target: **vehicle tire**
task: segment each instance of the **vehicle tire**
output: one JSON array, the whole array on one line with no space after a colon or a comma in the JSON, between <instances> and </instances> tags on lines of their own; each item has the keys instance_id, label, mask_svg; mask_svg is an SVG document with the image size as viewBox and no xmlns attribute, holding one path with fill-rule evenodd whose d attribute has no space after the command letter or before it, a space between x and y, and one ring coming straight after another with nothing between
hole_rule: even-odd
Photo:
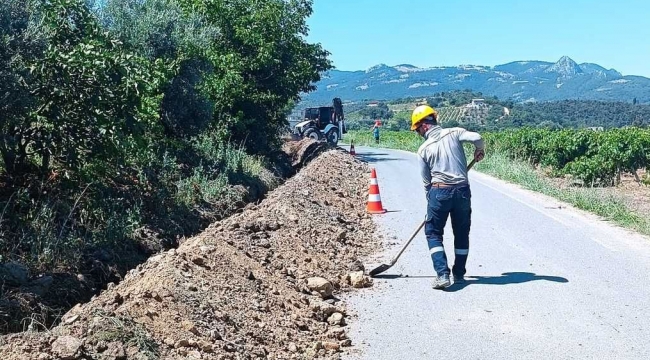
<instances>
[{"instance_id":1,"label":"vehicle tire","mask_svg":"<svg viewBox=\"0 0 650 360\"><path fill-rule=\"evenodd\" d=\"M321 140L321 132L313 128L310 128L304 131L304 137L309 138L311 138L318 141Z\"/></svg>"},{"instance_id":2,"label":"vehicle tire","mask_svg":"<svg viewBox=\"0 0 650 360\"><path fill-rule=\"evenodd\" d=\"M332 128L334 129L330 129L326 135L326 138L329 143L335 146L336 146L339 140L339 132L337 128Z\"/></svg>"}]
</instances>

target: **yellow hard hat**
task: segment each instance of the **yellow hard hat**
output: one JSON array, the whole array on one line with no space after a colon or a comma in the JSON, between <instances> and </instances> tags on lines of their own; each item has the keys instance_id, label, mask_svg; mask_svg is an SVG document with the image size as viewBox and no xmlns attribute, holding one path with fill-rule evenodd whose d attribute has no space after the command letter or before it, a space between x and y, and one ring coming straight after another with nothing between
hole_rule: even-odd
<instances>
[{"instance_id":1,"label":"yellow hard hat","mask_svg":"<svg viewBox=\"0 0 650 360\"><path fill-rule=\"evenodd\" d=\"M420 122L427 117L433 115L434 118L437 119L437 112L431 107L427 105L421 105L416 107L413 112L411 118L411 130L415 130Z\"/></svg>"}]
</instances>

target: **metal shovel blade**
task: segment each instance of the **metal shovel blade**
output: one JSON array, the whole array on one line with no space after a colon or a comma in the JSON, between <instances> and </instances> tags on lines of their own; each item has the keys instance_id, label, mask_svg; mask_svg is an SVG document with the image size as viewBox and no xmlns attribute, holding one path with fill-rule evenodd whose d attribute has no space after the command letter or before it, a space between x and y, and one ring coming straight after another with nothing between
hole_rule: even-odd
<instances>
[{"instance_id":1,"label":"metal shovel blade","mask_svg":"<svg viewBox=\"0 0 650 360\"><path fill-rule=\"evenodd\" d=\"M391 265L386 264L382 264L377 267L371 270L369 273L370 276L373 277L378 274L385 272L387 270L393 266Z\"/></svg>"}]
</instances>

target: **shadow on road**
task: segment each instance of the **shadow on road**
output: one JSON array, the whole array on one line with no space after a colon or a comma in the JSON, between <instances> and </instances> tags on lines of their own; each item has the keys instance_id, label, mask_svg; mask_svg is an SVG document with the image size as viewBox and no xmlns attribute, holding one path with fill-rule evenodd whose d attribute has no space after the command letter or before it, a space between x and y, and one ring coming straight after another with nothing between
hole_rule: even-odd
<instances>
[{"instance_id":1,"label":"shadow on road","mask_svg":"<svg viewBox=\"0 0 650 360\"><path fill-rule=\"evenodd\" d=\"M392 157L391 158L389 154L361 154L357 153L356 157L360 160L364 162L373 163L388 161L399 161L403 159L401 159Z\"/></svg>"},{"instance_id":2,"label":"shadow on road","mask_svg":"<svg viewBox=\"0 0 650 360\"><path fill-rule=\"evenodd\" d=\"M474 276L466 278L465 284L454 284L445 290L451 292L461 290L467 286L476 284L479 285L500 285L519 284L534 281L547 281L561 283L567 283L568 279L561 277L553 276L537 275L533 273L523 272L507 272L509 273L504 273L500 276Z\"/></svg>"},{"instance_id":3,"label":"shadow on road","mask_svg":"<svg viewBox=\"0 0 650 360\"><path fill-rule=\"evenodd\" d=\"M465 278L465 283L461 284L453 284L445 290L451 292L461 290L470 285L502 285L517 284L535 281L548 281L562 283L567 283L568 279L562 277L539 275L533 273L523 272L507 272L509 273L504 273L500 276L473 276ZM376 275L375 278L382 279L433 279L435 276L414 276L394 275L389 274L385 275Z\"/></svg>"},{"instance_id":4,"label":"shadow on road","mask_svg":"<svg viewBox=\"0 0 650 360\"><path fill-rule=\"evenodd\" d=\"M384 275L375 275L374 278L381 279L386 279L390 280L397 279L432 279L435 277L430 275L418 276L401 275L397 274L386 274Z\"/></svg>"}]
</instances>

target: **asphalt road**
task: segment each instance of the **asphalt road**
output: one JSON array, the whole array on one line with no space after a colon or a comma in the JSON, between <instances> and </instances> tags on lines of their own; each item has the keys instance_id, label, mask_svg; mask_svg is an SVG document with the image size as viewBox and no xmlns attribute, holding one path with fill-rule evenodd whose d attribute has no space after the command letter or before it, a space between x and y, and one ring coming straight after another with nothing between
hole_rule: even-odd
<instances>
[{"instance_id":1,"label":"asphalt road","mask_svg":"<svg viewBox=\"0 0 650 360\"><path fill-rule=\"evenodd\" d=\"M350 322L350 336L356 349L349 359L650 359L650 239L617 228L581 211L562 207L561 203L473 171L470 175L473 211L467 279L465 286L453 285L445 291L431 289L433 269L423 231L416 237L394 267L374 279L374 288L363 290L345 299L353 318ZM390 260L423 218L425 213L425 198L414 154L406 152L355 147L359 157L376 167L382 202L389 213L374 216L388 244L395 243L377 256L365 261L367 269ZM454 258L453 233L449 221L445 230L445 248L451 266Z\"/></svg>"}]
</instances>

